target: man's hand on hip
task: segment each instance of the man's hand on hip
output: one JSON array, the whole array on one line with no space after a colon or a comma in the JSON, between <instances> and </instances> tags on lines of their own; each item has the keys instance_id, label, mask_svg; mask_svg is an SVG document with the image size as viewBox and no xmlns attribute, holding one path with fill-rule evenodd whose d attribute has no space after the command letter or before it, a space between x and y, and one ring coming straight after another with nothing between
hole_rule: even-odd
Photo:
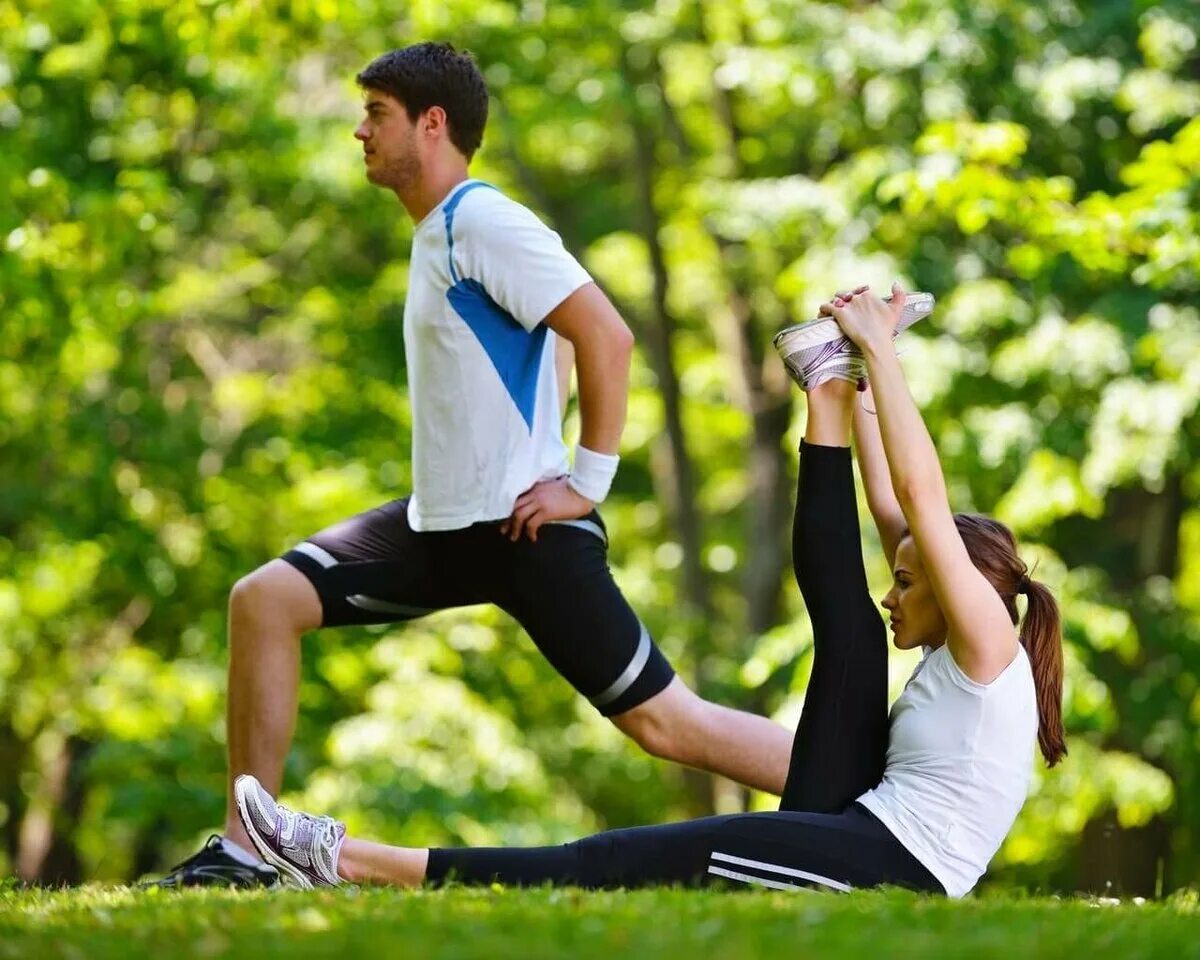
<instances>
[{"instance_id":1,"label":"man's hand on hip","mask_svg":"<svg viewBox=\"0 0 1200 960\"><path fill-rule=\"evenodd\" d=\"M594 508L594 504L569 486L565 476L537 483L516 500L512 515L500 525L500 531L515 543L523 533L533 542L537 542L537 534L542 524L550 521L575 519L588 515Z\"/></svg>"}]
</instances>

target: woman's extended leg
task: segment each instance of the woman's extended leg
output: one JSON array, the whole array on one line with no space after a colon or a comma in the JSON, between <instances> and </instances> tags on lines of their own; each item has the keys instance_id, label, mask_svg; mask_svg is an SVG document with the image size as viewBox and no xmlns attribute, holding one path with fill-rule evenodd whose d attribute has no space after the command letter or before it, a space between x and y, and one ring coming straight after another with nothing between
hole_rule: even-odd
<instances>
[{"instance_id":1,"label":"woman's extended leg","mask_svg":"<svg viewBox=\"0 0 1200 960\"><path fill-rule=\"evenodd\" d=\"M609 831L561 846L534 848L402 849L346 838L338 862L339 877L352 882L410 886L451 881L475 886L497 882L512 886L567 885L591 889L664 885L702 886L729 881L783 889L812 888L842 891L888 883L931 892L944 892L938 883L874 818L856 805L839 815L786 812L720 816L672 824Z\"/></svg>"},{"instance_id":2,"label":"woman's extended leg","mask_svg":"<svg viewBox=\"0 0 1200 960\"><path fill-rule=\"evenodd\" d=\"M779 809L831 813L840 812L881 780L885 763L888 731L887 706L887 650L885 628L869 592L864 566L849 443L856 392L853 383L832 379L808 392L808 422L801 450L793 538L793 565L814 631L814 660L803 711L793 744L791 766Z\"/></svg>"}]
</instances>

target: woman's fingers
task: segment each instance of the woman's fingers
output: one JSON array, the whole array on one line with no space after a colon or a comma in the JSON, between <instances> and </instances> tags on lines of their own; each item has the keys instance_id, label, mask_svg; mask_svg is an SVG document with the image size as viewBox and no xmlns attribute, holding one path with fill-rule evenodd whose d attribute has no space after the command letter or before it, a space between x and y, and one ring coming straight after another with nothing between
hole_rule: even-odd
<instances>
[{"instance_id":1,"label":"woman's fingers","mask_svg":"<svg viewBox=\"0 0 1200 960\"><path fill-rule=\"evenodd\" d=\"M898 322L904 307L907 295L905 291L898 280L893 282L891 290L892 294L890 305L894 321Z\"/></svg>"},{"instance_id":2,"label":"woman's fingers","mask_svg":"<svg viewBox=\"0 0 1200 960\"><path fill-rule=\"evenodd\" d=\"M817 317L833 316L832 307L844 307L852 303L856 297L870 290L870 285L864 284L849 290L838 290L830 300L819 305Z\"/></svg>"}]
</instances>

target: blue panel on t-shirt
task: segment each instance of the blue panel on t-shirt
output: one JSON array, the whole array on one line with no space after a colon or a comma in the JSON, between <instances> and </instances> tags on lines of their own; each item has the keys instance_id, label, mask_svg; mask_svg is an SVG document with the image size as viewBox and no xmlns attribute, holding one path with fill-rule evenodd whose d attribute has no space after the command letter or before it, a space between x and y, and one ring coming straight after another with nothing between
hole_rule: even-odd
<instances>
[{"instance_id":1,"label":"blue panel on t-shirt","mask_svg":"<svg viewBox=\"0 0 1200 960\"><path fill-rule=\"evenodd\" d=\"M478 281L467 279L459 281L447 290L447 298L457 313L470 327L485 350L526 423L532 431L541 360L548 328L543 323L529 333L507 312L494 301Z\"/></svg>"},{"instance_id":2,"label":"blue panel on t-shirt","mask_svg":"<svg viewBox=\"0 0 1200 960\"><path fill-rule=\"evenodd\" d=\"M454 242L453 223L457 208L467 194L478 188L497 189L481 180L466 184L447 204L443 212L448 244L449 268L453 284L447 291L446 297L458 315L468 324L487 353L528 427L532 431L541 359L547 330L543 324L529 333L506 311L495 302L478 281L460 278L453 257Z\"/></svg>"}]
</instances>

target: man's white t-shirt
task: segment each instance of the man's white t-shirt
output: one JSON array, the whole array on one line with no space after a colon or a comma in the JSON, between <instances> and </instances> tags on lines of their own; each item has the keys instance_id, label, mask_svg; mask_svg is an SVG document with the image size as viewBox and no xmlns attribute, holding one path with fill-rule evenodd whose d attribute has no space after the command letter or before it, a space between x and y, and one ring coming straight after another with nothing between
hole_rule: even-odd
<instances>
[{"instance_id":1,"label":"man's white t-shirt","mask_svg":"<svg viewBox=\"0 0 1200 960\"><path fill-rule=\"evenodd\" d=\"M413 494L408 505L408 523L417 531L451 530L510 517L516 498L536 482L567 473L568 459L561 431L561 415L555 368L555 336L542 321L554 308L592 279L555 234L527 209L480 180L468 180L456 186L415 228L404 317L404 333L412 423Z\"/></svg>"},{"instance_id":2,"label":"man's white t-shirt","mask_svg":"<svg viewBox=\"0 0 1200 960\"><path fill-rule=\"evenodd\" d=\"M961 897L972 889L1005 838L1025 800L1032 773L1032 757L1038 726L1036 695L1030 662L1021 644L1007 668L990 684L980 684L967 677L944 645L929 653L916 668L904 691L893 705L885 771L881 784L858 799L941 883L951 897Z\"/></svg>"}]
</instances>

